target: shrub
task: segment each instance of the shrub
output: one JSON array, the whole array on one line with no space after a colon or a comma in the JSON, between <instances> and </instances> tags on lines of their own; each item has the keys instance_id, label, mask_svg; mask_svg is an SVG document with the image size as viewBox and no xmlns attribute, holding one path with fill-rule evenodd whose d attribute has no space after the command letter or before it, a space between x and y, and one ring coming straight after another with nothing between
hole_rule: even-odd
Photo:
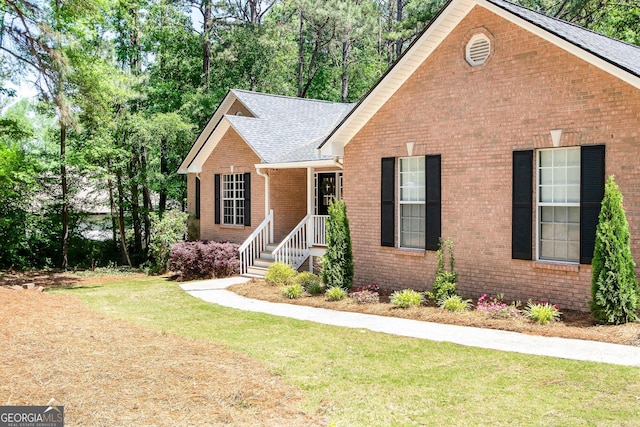
<instances>
[{"instance_id":1,"label":"shrub","mask_svg":"<svg viewBox=\"0 0 640 427\"><path fill-rule=\"evenodd\" d=\"M361 304L374 304L379 303L379 296L378 292L376 292L365 289L366 290L357 290L351 293L349 293L349 297L353 299L356 303Z\"/></svg>"},{"instance_id":2,"label":"shrub","mask_svg":"<svg viewBox=\"0 0 640 427\"><path fill-rule=\"evenodd\" d=\"M534 303L531 301L529 301L524 311L525 316L535 322L544 325L559 320L561 313L558 307L547 302L542 302Z\"/></svg>"},{"instance_id":3,"label":"shrub","mask_svg":"<svg viewBox=\"0 0 640 427\"><path fill-rule=\"evenodd\" d=\"M183 242L175 244L172 249L170 255L170 270L177 272L177 280L182 281L198 279L206 279L214 277L226 277L239 272L240 265L238 251L238 245L231 243L224 243L200 241L194 242Z\"/></svg>"},{"instance_id":4,"label":"shrub","mask_svg":"<svg viewBox=\"0 0 640 427\"><path fill-rule=\"evenodd\" d=\"M322 284L320 283L314 283L309 286L306 291L310 294L313 295L318 295L323 293L324 292L324 288Z\"/></svg>"},{"instance_id":5,"label":"shrub","mask_svg":"<svg viewBox=\"0 0 640 427\"><path fill-rule=\"evenodd\" d=\"M354 272L353 259L348 218L344 201L333 201L329 207L329 217L327 221L327 251L321 259L322 269L322 280L328 287L339 286L347 290L351 288Z\"/></svg>"},{"instance_id":6,"label":"shrub","mask_svg":"<svg viewBox=\"0 0 640 427\"><path fill-rule=\"evenodd\" d=\"M446 310L453 312L462 312L468 310L470 307L471 300L464 300L458 295L454 295L438 302L438 306Z\"/></svg>"},{"instance_id":7,"label":"shrub","mask_svg":"<svg viewBox=\"0 0 640 427\"><path fill-rule=\"evenodd\" d=\"M325 299L328 301L339 301L345 298L347 294L345 290L339 286L335 286L327 289L325 293Z\"/></svg>"},{"instance_id":8,"label":"shrub","mask_svg":"<svg viewBox=\"0 0 640 427\"><path fill-rule=\"evenodd\" d=\"M514 302L509 305L503 301L503 296L499 294L497 298L492 298L486 294L483 294L478 300L476 307L477 311L483 312L488 316L492 318L517 318L521 315L521 311L519 310L520 302Z\"/></svg>"},{"instance_id":9,"label":"shrub","mask_svg":"<svg viewBox=\"0 0 640 427\"><path fill-rule=\"evenodd\" d=\"M449 297L457 295L456 285L458 277L455 271L455 259L453 249L453 243L451 239L443 240L441 237L439 244L439 248L436 253L437 257L437 264L436 275L432 290L431 292L426 292L425 295L436 302L448 299ZM444 254L447 250L449 254L449 271L445 270Z\"/></svg>"},{"instance_id":10,"label":"shrub","mask_svg":"<svg viewBox=\"0 0 640 427\"><path fill-rule=\"evenodd\" d=\"M280 290L280 294L285 297L291 299L295 299L300 297L304 291L303 287L298 283L294 283L292 284L284 285Z\"/></svg>"},{"instance_id":11,"label":"shrub","mask_svg":"<svg viewBox=\"0 0 640 427\"><path fill-rule=\"evenodd\" d=\"M606 185L597 226L594 253L592 264L592 299L590 306L592 314L599 323L620 324L638 320L637 312L640 298L640 291L635 273L635 264L632 257L630 247L630 234L623 206L623 196L611 175Z\"/></svg>"},{"instance_id":12,"label":"shrub","mask_svg":"<svg viewBox=\"0 0 640 427\"><path fill-rule=\"evenodd\" d=\"M320 278L316 275L310 272L304 272L297 274L295 278L296 283L300 284L305 291L310 293L311 288L317 289L320 288L321 290L321 282Z\"/></svg>"},{"instance_id":13,"label":"shrub","mask_svg":"<svg viewBox=\"0 0 640 427\"><path fill-rule=\"evenodd\" d=\"M297 273L291 266L282 262L275 262L268 268L265 276L265 280L273 284L278 285L285 285L289 281L295 277Z\"/></svg>"},{"instance_id":14,"label":"shrub","mask_svg":"<svg viewBox=\"0 0 640 427\"><path fill-rule=\"evenodd\" d=\"M165 273L169 268L171 250L174 244L184 239L185 234L187 230L187 224L188 214L183 212L170 210L165 212L160 216L155 213L150 213L151 229L151 233L149 245L149 255L148 268L150 273Z\"/></svg>"},{"instance_id":15,"label":"shrub","mask_svg":"<svg viewBox=\"0 0 640 427\"><path fill-rule=\"evenodd\" d=\"M402 291L397 291L392 294L390 298L390 303L399 308L407 308L415 306L419 306L423 302L424 298L422 294L410 289L406 289Z\"/></svg>"}]
</instances>

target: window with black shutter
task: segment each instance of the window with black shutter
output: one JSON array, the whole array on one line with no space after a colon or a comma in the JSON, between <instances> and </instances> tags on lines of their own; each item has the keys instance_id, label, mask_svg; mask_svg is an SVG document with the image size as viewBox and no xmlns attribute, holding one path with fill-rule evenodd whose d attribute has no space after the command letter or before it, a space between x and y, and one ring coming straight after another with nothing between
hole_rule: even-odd
<instances>
[{"instance_id":1,"label":"window with black shutter","mask_svg":"<svg viewBox=\"0 0 640 427\"><path fill-rule=\"evenodd\" d=\"M580 177L581 181L580 198L580 264L591 264L595 243L595 234L602 201L604 195L605 179L605 145L595 145L581 147L581 168Z\"/></svg>"},{"instance_id":2,"label":"window with black shutter","mask_svg":"<svg viewBox=\"0 0 640 427\"><path fill-rule=\"evenodd\" d=\"M395 225L395 157L382 158L381 163L381 245L391 247L395 245L394 239Z\"/></svg>"},{"instance_id":3,"label":"window with black shutter","mask_svg":"<svg viewBox=\"0 0 640 427\"><path fill-rule=\"evenodd\" d=\"M196 219L200 219L201 199L200 190L201 192L201 184L200 179L199 177L195 177L195 217Z\"/></svg>"},{"instance_id":4,"label":"window with black shutter","mask_svg":"<svg viewBox=\"0 0 640 427\"><path fill-rule=\"evenodd\" d=\"M512 259L532 260L532 214L533 208L532 204L533 178L533 150L527 150L523 151L513 151L512 195Z\"/></svg>"}]
</instances>

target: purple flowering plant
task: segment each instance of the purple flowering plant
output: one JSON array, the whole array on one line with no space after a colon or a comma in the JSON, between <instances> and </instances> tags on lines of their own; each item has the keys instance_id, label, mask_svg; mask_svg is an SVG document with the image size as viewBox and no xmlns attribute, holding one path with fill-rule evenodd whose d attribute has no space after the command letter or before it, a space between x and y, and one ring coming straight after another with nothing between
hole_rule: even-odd
<instances>
[{"instance_id":1,"label":"purple flowering plant","mask_svg":"<svg viewBox=\"0 0 640 427\"><path fill-rule=\"evenodd\" d=\"M476 310L485 313L488 317L495 318L503 318L507 319L511 318L513 319L517 318L522 314L518 307L521 303L516 302L509 304L503 301L503 296L499 295L493 298L487 294L483 294L478 300L476 306Z\"/></svg>"}]
</instances>

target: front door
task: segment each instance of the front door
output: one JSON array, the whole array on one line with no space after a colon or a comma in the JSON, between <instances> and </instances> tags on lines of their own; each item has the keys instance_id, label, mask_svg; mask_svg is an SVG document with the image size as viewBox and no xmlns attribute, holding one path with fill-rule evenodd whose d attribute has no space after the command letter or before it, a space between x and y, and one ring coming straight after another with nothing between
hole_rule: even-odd
<instances>
[{"instance_id":1,"label":"front door","mask_svg":"<svg viewBox=\"0 0 640 427\"><path fill-rule=\"evenodd\" d=\"M332 172L328 173L318 173L316 183L316 215L328 215L329 204L337 197L339 197L339 187L340 183L338 180L341 173L337 172Z\"/></svg>"}]
</instances>

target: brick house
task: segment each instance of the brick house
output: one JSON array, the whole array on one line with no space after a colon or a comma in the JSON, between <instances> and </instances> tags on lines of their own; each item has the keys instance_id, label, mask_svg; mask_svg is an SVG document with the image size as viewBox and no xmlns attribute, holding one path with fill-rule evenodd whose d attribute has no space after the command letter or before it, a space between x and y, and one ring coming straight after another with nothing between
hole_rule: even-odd
<instances>
[{"instance_id":1,"label":"brick house","mask_svg":"<svg viewBox=\"0 0 640 427\"><path fill-rule=\"evenodd\" d=\"M335 172L335 192L329 197L343 197L347 205L355 263L355 286L376 282L386 288L427 290L432 286L436 265L435 252L440 236L453 239L460 292L467 297L503 293L508 300L547 300L569 309L587 310L590 297L591 262L596 224L606 176L614 174L624 196L634 255L640 252L640 49L501 0L451 0L402 56L358 104L335 109L315 135L326 134L320 140L309 138L300 146L320 148L307 152L297 169L284 150L273 144L273 158L252 147L235 121L262 116L251 110L251 98L266 96L233 90L225 99L183 163L182 172L188 174L189 210L195 215L200 208L200 238L240 240L256 229L252 225L239 230L216 224L214 215L226 215L210 190L222 198L216 175L251 173L251 225L274 213L276 242L305 217L308 225L301 240L313 243L318 194L322 194L323 171ZM196 203L198 188L207 189ZM286 161L278 161L274 153L282 153ZM293 104L282 108L302 108Z\"/></svg>"},{"instance_id":2,"label":"brick house","mask_svg":"<svg viewBox=\"0 0 640 427\"><path fill-rule=\"evenodd\" d=\"M231 89L223 100L181 164L178 172L187 174L188 211L191 215L190 237L194 239L241 242L241 270L243 274L260 276L274 259L285 261L299 268L304 262L313 267L313 257L322 255L326 251L325 234L325 223L329 201L341 198L342 186L341 162L333 157L320 155L318 146L351 109L354 105L257 93Z\"/></svg>"},{"instance_id":3,"label":"brick house","mask_svg":"<svg viewBox=\"0 0 640 427\"><path fill-rule=\"evenodd\" d=\"M434 279L438 237L449 237L454 241L460 292L467 297L503 293L508 300L547 300L569 309L587 310L590 297L591 262L595 231L606 176L613 174L624 195L634 254L640 254L640 49L501 0L451 0L417 40L323 143L321 153L343 157L344 196L351 224L356 286L373 282L392 288L429 289Z\"/></svg>"}]
</instances>

